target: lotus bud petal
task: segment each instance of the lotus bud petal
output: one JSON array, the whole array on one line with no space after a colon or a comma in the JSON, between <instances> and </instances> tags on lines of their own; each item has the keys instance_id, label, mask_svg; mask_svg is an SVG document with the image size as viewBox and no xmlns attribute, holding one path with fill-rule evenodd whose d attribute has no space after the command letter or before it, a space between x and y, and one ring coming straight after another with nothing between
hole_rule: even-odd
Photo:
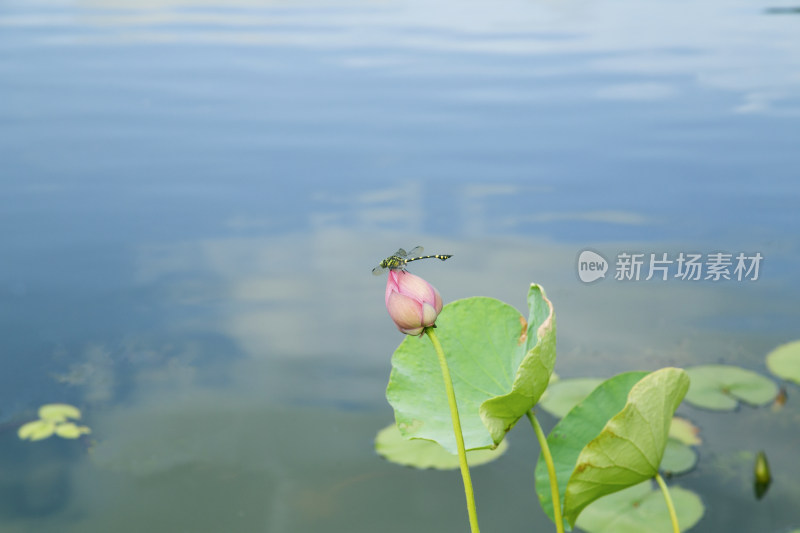
<instances>
[{"instance_id":1,"label":"lotus bud petal","mask_svg":"<svg viewBox=\"0 0 800 533\"><path fill-rule=\"evenodd\" d=\"M443 306L443 302L439 293L435 288L423 279L404 270L390 270L386 288L385 301L388 312L400 331L410 335L420 335L426 327L433 326Z\"/></svg>"}]
</instances>

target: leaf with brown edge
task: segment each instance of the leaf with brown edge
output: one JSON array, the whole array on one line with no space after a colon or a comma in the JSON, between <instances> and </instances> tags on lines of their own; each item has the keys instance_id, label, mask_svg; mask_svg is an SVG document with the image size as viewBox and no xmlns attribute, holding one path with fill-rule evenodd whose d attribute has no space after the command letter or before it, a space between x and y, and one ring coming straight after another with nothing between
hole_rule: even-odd
<instances>
[{"instance_id":1,"label":"leaf with brown edge","mask_svg":"<svg viewBox=\"0 0 800 533\"><path fill-rule=\"evenodd\" d=\"M663 456L673 415L689 388L689 378L686 372L677 368L665 368L649 374L633 386L629 393L625 407L607 423L599 435L586 445L579 455L575 468L567 484L564 501L564 517L571 526L585 507L601 497L640 483L656 475Z\"/></svg>"},{"instance_id":2,"label":"leaf with brown edge","mask_svg":"<svg viewBox=\"0 0 800 533\"><path fill-rule=\"evenodd\" d=\"M532 284L528 292L529 314L527 321L514 307L494 299L480 297L468 298L447 304L437 319L437 335L443 348L453 382L466 449L494 448L502 441L507 431L538 401L548 384L555 362L555 319L552 305L539 285ZM387 389L387 399L394 409L398 427L404 438L421 438L435 441L451 453L456 452L451 419L438 359L429 339L407 336L392 356L392 371Z\"/></svg>"}]
</instances>

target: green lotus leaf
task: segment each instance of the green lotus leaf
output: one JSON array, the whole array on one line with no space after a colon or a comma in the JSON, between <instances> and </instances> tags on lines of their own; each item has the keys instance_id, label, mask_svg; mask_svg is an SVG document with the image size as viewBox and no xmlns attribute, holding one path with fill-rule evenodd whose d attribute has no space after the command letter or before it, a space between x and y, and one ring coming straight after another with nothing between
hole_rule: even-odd
<instances>
[{"instance_id":1,"label":"green lotus leaf","mask_svg":"<svg viewBox=\"0 0 800 533\"><path fill-rule=\"evenodd\" d=\"M588 533L672 533L672 527L667 507L663 495L659 489L653 487L652 482L646 481L602 498L589 505L581 514L576 525ZM681 532L686 532L696 524L704 514L704 507L698 495L691 491L678 487L670 487L669 491L674 504Z\"/></svg>"},{"instance_id":2,"label":"green lotus leaf","mask_svg":"<svg viewBox=\"0 0 800 533\"><path fill-rule=\"evenodd\" d=\"M691 446L700 445L702 441L699 437L699 428L693 424L687 419L675 416L672 420L669 431L669 436L662 461L659 469L668 474L673 475L681 474L689 471L696 465L698 457L696 452Z\"/></svg>"},{"instance_id":3,"label":"green lotus leaf","mask_svg":"<svg viewBox=\"0 0 800 533\"><path fill-rule=\"evenodd\" d=\"M556 425L548 435L547 441L555 467L561 502L563 501L567 483L574 469L581 450L600 433L607 422L625 406L627 397L633 386L648 374L647 372L627 372L613 377L603 382L561 420ZM540 454L535 473L536 481L535 486L542 508L549 517L554 520L553 506L547 469L545 462Z\"/></svg>"},{"instance_id":4,"label":"green lotus leaf","mask_svg":"<svg viewBox=\"0 0 800 533\"><path fill-rule=\"evenodd\" d=\"M49 437L55 432L55 423L49 420L43 420L39 419L22 425L18 430L18 437L23 440L38 441Z\"/></svg>"},{"instance_id":5,"label":"green lotus leaf","mask_svg":"<svg viewBox=\"0 0 800 533\"><path fill-rule=\"evenodd\" d=\"M53 422L63 422L69 418L74 419L81 419L81 413L79 409L69 404L48 404L40 407L39 410L39 417L43 420L49 420Z\"/></svg>"},{"instance_id":6,"label":"green lotus leaf","mask_svg":"<svg viewBox=\"0 0 800 533\"><path fill-rule=\"evenodd\" d=\"M698 407L716 410L734 410L740 401L756 406L765 405L774 399L778 392L778 387L769 379L757 373L736 366L726 365L705 365L686 368L691 380L691 386L686 396L686 401Z\"/></svg>"},{"instance_id":7,"label":"green lotus leaf","mask_svg":"<svg viewBox=\"0 0 800 533\"><path fill-rule=\"evenodd\" d=\"M699 428L686 419L679 417L673 417L669 432L669 437L678 441L686 445L698 445L702 443L702 441L699 436Z\"/></svg>"},{"instance_id":8,"label":"green lotus leaf","mask_svg":"<svg viewBox=\"0 0 800 533\"><path fill-rule=\"evenodd\" d=\"M653 477L657 474L664 452L673 415L689 388L689 378L686 372L677 368L665 368L651 373L642 379L630 390L625 407L606 424L601 433L584 447L579 456L575 468L567 484L564 499L564 517L572 526L585 506L601 497L634 485Z\"/></svg>"},{"instance_id":9,"label":"green lotus leaf","mask_svg":"<svg viewBox=\"0 0 800 533\"><path fill-rule=\"evenodd\" d=\"M81 435L90 433L90 429L85 426L78 426L71 422L66 422L55 425L55 433L62 438L71 439L78 439Z\"/></svg>"},{"instance_id":10,"label":"green lotus leaf","mask_svg":"<svg viewBox=\"0 0 800 533\"><path fill-rule=\"evenodd\" d=\"M660 466L660 470L671 475L676 475L685 473L691 470L697 462L697 453L691 447L680 441L670 437L667 442L663 457Z\"/></svg>"},{"instance_id":11,"label":"green lotus leaf","mask_svg":"<svg viewBox=\"0 0 800 533\"><path fill-rule=\"evenodd\" d=\"M534 284L527 295L530 311L528 322L512 307L495 299L480 297L469 298L448 304L438 317L436 332L447 359L454 386L466 449L493 448L501 442L505 434L539 399L546 388L555 362L555 318L551 304L540 287ZM407 336L392 356L392 370L386 395L394 410L398 428L405 438L420 438L435 441L451 453L457 453L445 388L437 356L428 337Z\"/></svg>"},{"instance_id":12,"label":"green lotus leaf","mask_svg":"<svg viewBox=\"0 0 800 533\"><path fill-rule=\"evenodd\" d=\"M459 469L459 457L448 452L438 444L432 441L420 439L404 439L394 423L378 432L375 442L376 452L389 461L398 464L423 469L430 468L442 470ZM467 451L467 461L470 466L476 466L493 461L501 456L507 450L507 441L503 440L495 450L484 449Z\"/></svg>"},{"instance_id":13,"label":"green lotus leaf","mask_svg":"<svg viewBox=\"0 0 800 533\"><path fill-rule=\"evenodd\" d=\"M772 373L783 379L790 380L800 384L800 341L794 341L777 347L766 356L766 362L767 366Z\"/></svg>"},{"instance_id":14,"label":"green lotus leaf","mask_svg":"<svg viewBox=\"0 0 800 533\"><path fill-rule=\"evenodd\" d=\"M604 381L599 378L575 378L573 379L563 379L555 381L552 380L545 394L540 401L539 406L546 411L556 417L562 418L576 405L585 398L599 385Z\"/></svg>"}]
</instances>

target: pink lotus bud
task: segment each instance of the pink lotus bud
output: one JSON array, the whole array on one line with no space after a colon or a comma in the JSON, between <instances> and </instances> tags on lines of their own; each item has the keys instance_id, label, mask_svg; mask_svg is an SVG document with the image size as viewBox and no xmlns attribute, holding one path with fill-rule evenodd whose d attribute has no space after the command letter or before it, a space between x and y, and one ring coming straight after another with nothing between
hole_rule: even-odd
<instances>
[{"instance_id":1,"label":"pink lotus bud","mask_svg":"<svg viewBox=\"0 0 800 533\"><path fill-rule=\"evenodd\" d=\"M391 317L401 332L411 335L420 335L425 327L432 326L442 309L443 303L439 292L431 285L423 279L404 270L390 270L386 288L385 301L387 309Z\"/></svg>"}]
</instances>

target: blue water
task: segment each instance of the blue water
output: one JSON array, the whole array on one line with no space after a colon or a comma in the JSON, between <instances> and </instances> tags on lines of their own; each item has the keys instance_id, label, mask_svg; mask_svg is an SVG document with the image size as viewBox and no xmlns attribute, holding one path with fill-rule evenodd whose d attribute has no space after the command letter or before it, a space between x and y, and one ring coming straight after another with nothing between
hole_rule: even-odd
<instances>
[{"instance_id":1,"label":"blue water","mask_svg":"<svg viewBox=\"0 0 800 533\"><path fill-rule=\"evenodd\" d=\"M317 531L398 531L427 522L437 532L466 529L457 476L411 472L384 463L372 454L371 437L393 417L383 395L393 350L401 338L382 310L383 281L368 274L378 261L402 246L455 255L445 264L414 264L449 300L475 295L495 296L522 308L531 281L544 284L559 313L559 373L567 377L725 361L766 373L762 357L774 346L799 337L797 305L800 102L800 17L772 2L503 2L360 2L38 1L8 0L0 5L0 410L3 461L19 464L1 490L29 495L0 509L3 530L138 531ZM587 247L613 259L620 251L763 254L760 280L692 283L682 281L581 284L576 274L576 256ZM30 459L10 428L33 417L39 404L57 401L80 405L93 429L93 457L65 441ZM520 430L506 459L477 471L476 485L512 486L517 509L531 506L534 441ZM753 531L783 531L800 520L789 504L800 492L795 482L774 487L767 505L746 509ZM522 530L547 521L539 511L512 513L508 493L477 489L487 530ZM695 475L688 483L704 487L709 510L697 530L722 531L734 496L712 493L720 477ZM781 425L798 417L791 386L786 418L776 426L775 463L789 469L791 442L800 436ZM762 446L742 423L741 450ZM715 418L700 413L710 434L723 432ZM746 479L736 497L751 502ZM445 518L429 502L441 497Z\"/></svg>"}]
</instances>

